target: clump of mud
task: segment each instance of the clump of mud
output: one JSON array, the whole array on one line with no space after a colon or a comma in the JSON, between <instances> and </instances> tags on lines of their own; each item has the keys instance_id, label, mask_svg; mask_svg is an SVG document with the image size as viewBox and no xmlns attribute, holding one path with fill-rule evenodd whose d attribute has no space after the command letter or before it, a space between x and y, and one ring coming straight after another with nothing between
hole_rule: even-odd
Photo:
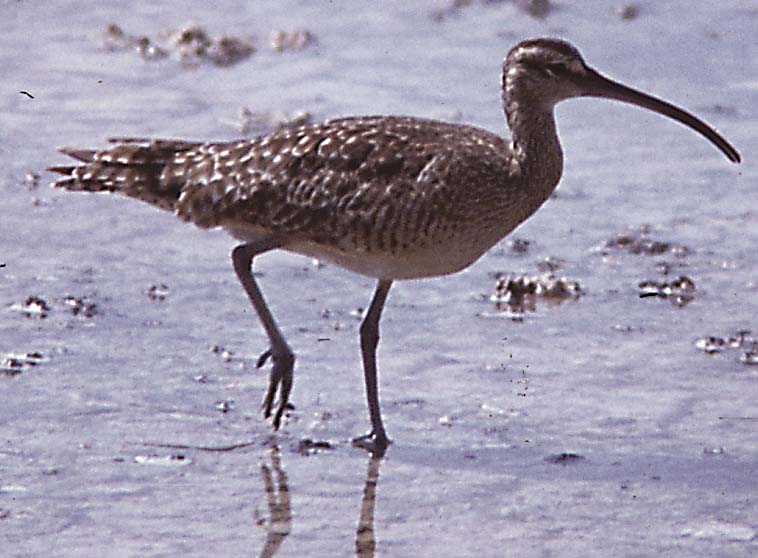
<instances>
[{"instance_id":1,"label":"clump of mud","mask_svg":"<svg viewBox=\"0 0 758 558\"><path fill-rule=\"evenodd\" d=\"M30 295L21 303L15 303L10 306L11 310L18 312L24 317L35 319L45 319L48 315L51 309L50 304L42 297L34 295Z\"/></svg>"},{"instance_id":2,"label":"clump of mud","mask_svg":"<svg viewBox=\"0 0 758 558\"><path fill-rule=\"evenodd\" d=\"M655 297L668 300L676 306L682 307L690 303L695 298L696 290L695 283L688 276L682 276L670 281L664 281L646 280L639 283L639 298Z\"/></svg>"},{"instance_id":3,"label":"clump of mud","mask_svg":"<svg viewBox=\"0 0 758 558\"><path fill-rule=\"evenodd\" d=\"M78 297L69 295L58 301L51 303L43 297L35 295L29 295L23 302L11 304L10 309L18 313L25 318L36 319L45 319L54 310L54 305L61 306L73 315L82 318L92 318L99 312L96 304L86 297Z\"/></svg>"},{"instance_id":4,"label":"clump of mud","mask_svg":"<svg viewBox=\"0 0 758 558\"><path fill-rule=\"evenodd\" d=\"M64 305L68 308L72 315L87 318L92 318L98 313L98 309L95 303L90 301L85 297L66 296L63 301Z\"/></svg>"},{"instance_id":5,"label":"clump of mud","mask_svg":"<svg viewBox=\"0 0 758 558\"><path fill-rule=\"evenodd\" d=\"M156 301L161 302L165 300L168 296L170 292L170 287L166 284L163 283L159 284L155 284L151 285L146 289L145 293L148 299L152 301Z\"/></svg>"},{"instance_id":6,"label":"clump of mud","mask_svg":"<svg viewBox=\"0 0 758 558\"><path fill-rule=\"evenodd\" d=\"M518 237L516 237L507 239L507 244L510 249L511 253L518 255L524 255L528 253L531 249L532 241Z\"/></svg>"},{"instance_id":7,"label":"clump of mud","mask_svg":"<svg viewBox=\"0 0 758 558\"><path fill-rule=\"evenodd\" d=\"M506 0L448 0L447 4L430 12L430 17L437 22L441 22L451 17L459 15L463 9L477 4L484 4L484 5L505 3ZM537 19L544 19L556 8L550 0L507 0L524 12Z\"/></svg>"},{"instance_id":8,"label":"clump of mud","mask_svg":"<svg viewBox=\"0 0 758 558\"><path fill-rule=\"evenodd\" d=\"M687 246L657 239L651 238L651 227L647 226L643 226L638 229L623 233L618 234L613 238L606 241L600 250L603 255L611 254L611 252L622 251L635 255L659 255L668 254L679 258L683 258L689 255L691 251Z\"/></svg>"},{"instance_id":9,"label":"clump of mud","mask_svg":"<svg viewBox=\"0 0 758 558\"><path fill-rule=\"evenodd\" d=\"M229 67L244 61L256 52L255 39L249 35L228 35L214 36L206 29L199 25L191 25L178 30L168 30L160 33L155 37L128 33L115 23L110 23L103 31L101 43L104 50L111 52L134 51L145 61L156 61L173 58L185 66L192 67L208 64L220 67ZM272 51L282 52L303 50L317 43L315 35L307 30L296 30L290 31L276 30L271 32L268 46Z\"/></svg>"},{"instance_id":10,"label":"clump of mud","mask_svg":"<svg viewBox=\"0 0 758 558\"><path fill-rule=\"evenodd\" d=\"M550 306L556 306L568 300L577 300L583 293L582 289L578 282L564 277L557 277L551 271L538 275L500 275L496 277L495 292L489 297L498 311L505 311L519 316L527 312L535 312L539 301L543 302Z\"/></svg>"},{"instance_id":11,"label":"clump of mud","mask_svg":"<svg viewBox=\"0 0 758 558\"><path fill-rule=\"evenodd\" d=\"M183 64L189 66L197 66L206 63L222 67L231 66L251 56L255 51L251 37L227 36L212 37L202 26L192 25L177 31L165 32L152 39L145 35L134 35L127 33L115 23L111 23L103 30L102 45L105 50L112 52L134 50L143 60L150 61L162 60L173 56Z\"/></svg>"},{"instance_id":12,"label":"clump of mud","mask_svg":"<svg viewBox=\"0 0 758 558\"><path fill-rule=\"evenodd\" d=\"M231 66L247 58L254 53L255 49L247 37L237 37L231 36L211 37L206 30L199 26L192 26L170 35L169 46L173 45L174 50L183 64L194 66L206 61L221 67Z\"/></svg>"},{"instance_id":13,"label":"clump of mud","mask_svg":"<svg viewBox=\"0 0 758 558\"><path fill-rule=\"evenodd\" d=\"M0 356L0 376L12 377L18 375L32 367L36 366L45 359L43 354L37 351L28 353L7 353Z\"/></svg>"},{"instance_id":14,"label":"clump of mud","mask_svg":"<svg viewBox=\"0 0 758 558\"><path fill-rule=\"evenodd\" d=\"M708 336L697 339L695 343L696 347L708 354L718 354L723 352L730 353L739 355L738 360L744 364L749 365L758 365L758 339L754 336L750 330L740 330L735 335L723 337L715 336Z\"/></svg>"},{"instance_id":15,"label":"clump of mud","mask_svg":"<svg viewBox=\"0 0 758 558\"><path fill-rule=\"evenodd\" d=\"M316 38L314 34L307 30L284 31L280 30L276 30L271 33L269 42L270 46L273 50L278 52L293 51L297 51L302 50L316 43Z\"/></svg>"}]
</instances>

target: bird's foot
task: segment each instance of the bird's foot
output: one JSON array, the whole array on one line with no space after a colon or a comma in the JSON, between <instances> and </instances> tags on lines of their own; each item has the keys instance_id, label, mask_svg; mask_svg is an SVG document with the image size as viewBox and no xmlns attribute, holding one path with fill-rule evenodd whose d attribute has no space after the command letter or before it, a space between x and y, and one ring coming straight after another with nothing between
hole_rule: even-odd
<instances>
[{"instance_id":1,"label":"bird's foot","mask_svg":"<svg viewBox=\"0 0 758 558\"><path fill-rule=\"evenodd\" d=\"M370 433L353 439L352 441L352 445L363 449L369 452L374 457L383 457L388 447L391 442L384 431L382 430L377 434L373 429Z\"/></svg>"},{"instance_id":2,"label":"bird's foot","mask_svg":"<svg viewBox=\"0 0 758 558\"><path fill-rule=\"evenodd\" d=\"M274 363L269 378L269 385L262 405L264 417L269 418L272 414L273 402L278 390L279 393L277 406L274 413L273 424L274 430L278 430L285 410L294 409L293 405L289 402L289 397L293 383L294 354L286 347L282 349L272 348L259 355L256 367L260 368L265 365L270 357Z\"/></svg>"}]
</instances>

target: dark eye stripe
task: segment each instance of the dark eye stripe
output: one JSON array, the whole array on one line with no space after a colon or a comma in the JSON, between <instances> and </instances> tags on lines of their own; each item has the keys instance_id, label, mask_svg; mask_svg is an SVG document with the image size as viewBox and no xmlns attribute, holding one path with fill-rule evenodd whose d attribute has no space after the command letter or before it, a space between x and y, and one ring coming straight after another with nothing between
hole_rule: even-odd
<instances>
[{"instance_id":1,"label":"dark eye stripe","mask_svg":"<svg viewBox=\"0 0 758 558\"><path fill-rule=\"evenodd\" d=\"M552 76L565 75L568 71L565 65L558 63L540 63L528 61L521 61L521 65L527 68L531 71L537 72L543 75Z\"/></svg>"},{"instance_id":2,"label":"dark eye stripe","mask_svg":"<svg viewBox=\"0 0 758 558\"><path fill-rule=\"evenodd\" d=\"M564 74L568 71L567 67L563 64L557 63L551 64L544 64L545 69L555 74Z\"/></svg>"}]
</instances>

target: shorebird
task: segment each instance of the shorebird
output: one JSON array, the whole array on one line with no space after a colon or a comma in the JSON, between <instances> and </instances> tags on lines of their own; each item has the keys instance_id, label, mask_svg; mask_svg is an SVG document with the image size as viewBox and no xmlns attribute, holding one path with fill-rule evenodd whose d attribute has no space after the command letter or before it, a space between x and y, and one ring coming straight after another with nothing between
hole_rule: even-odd
<instances>
[{"instance_id":1,"label":"shorebird","mask_svg":"<svg viewBox=\"0 0 758 558\"><path fill-rule=\"evenodd\" d=\"M84 164L49 168L66 176L52 185L70 190L113 192L146 201L202 228L221 227L242 243L232 250L233 267L266 332L270 345L257 361L260 368L270 358L273 364L263 403L264 416L278 429L293 386L294 354L277 325L252 274L253 258L275 248L322 259L377 280L375 292L359 330L371 432L354 440L354 444L381 456L390 443L380 414L376 360L380 318L393 281L447 275L466 268L529 217L548 199L562 176L563 157L552 110L558 102L575 97L596 97L626 102L663 114L699 132L735 163L741 161L738 151L706 123L674 105L611 80L588 66L576 48L561 39L524 40L509 51L502 67L502 103L511 139L471 126L405 116L373 116L341 118L284 130L271 135L229 142L114 139L106 150L59 149Z\"/></svg>"}]
</instances>

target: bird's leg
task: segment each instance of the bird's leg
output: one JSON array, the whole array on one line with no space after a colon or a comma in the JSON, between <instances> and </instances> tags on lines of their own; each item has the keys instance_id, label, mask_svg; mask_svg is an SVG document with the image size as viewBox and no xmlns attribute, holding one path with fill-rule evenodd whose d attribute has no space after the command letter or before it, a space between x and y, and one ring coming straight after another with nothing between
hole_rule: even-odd
<instances>
[{"instance_id":1,"label":"bird's leg","mask_svg":"<svg viewBox=\"0 0 758 558\"><path fill-rule=\"evenodd\" d=\"M280 246L275 240L267 239L262 241L238 245L232 252L232 259L235 271L253 306L265 330L270 342L270 348L260 356L257 363L258 367L264 366L269 357L273 359L273 367L270 375L268 388L263 401L263 411L266 418L271 416L273 401L278 389L279 397L273 421L274 429L278 429L284 412L289 407L289 396L292 388L293 380L294 354L283 337L252 274L252 264L254 257Z\"/></svg>"},{"instance_id":2,"label":"bird's leg","mask_svg":"<svg viewBox=\"0 0 758 558\"><path fill-rule=\"evenodd\" d=\"M353 440L353 444L368 450L377 457L381 457L389 444L389 440L384 429L381 414L378 393L376 359L376 350L379 339L379 321L389 291L392 285L392 280L379 280L374 295L367 313L360 327L360 335L365 381L366 395L372 428L371 433Z\"/></svg>"}]
</instances>

